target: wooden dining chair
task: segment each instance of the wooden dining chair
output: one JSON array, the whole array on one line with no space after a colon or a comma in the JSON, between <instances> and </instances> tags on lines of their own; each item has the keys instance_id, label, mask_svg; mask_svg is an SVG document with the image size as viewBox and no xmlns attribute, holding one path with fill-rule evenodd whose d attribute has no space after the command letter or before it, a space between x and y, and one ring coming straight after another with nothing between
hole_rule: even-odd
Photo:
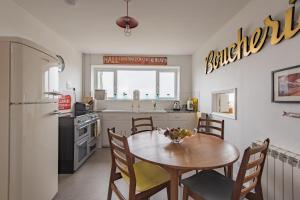
<instances>
[{"instance_id":1,"label":"wooden dining chair","mask_svg":"<svg viewBox=\"0 0 300 200\"><path fill-rule=\"evenodd\" d=\"M224 120L209 119L207 114L206 118L199 118L198 122L197 131L198 133L215 136L221 138L223 141L224 139ZM230 170L226 167L224 167L224 171L225 175L227 175L231 172L227 171Z\"/></svg>"},{"instance_id":2,"label":"wooden dining chair","mask_svg":"<svg viewBox=\"0 0 300 200\"><path fill-rule=\"evenodd\" d=\"M197 132L203 134L215 136L221 138L223 141L224 139L224 120L220 120L210 119L208 117L208 113L207 115L206 113L205 118L199 118L197 126ZM232 169L227 168L229 167L224 167L224 173L227 177L228 174L230 174L232 173L228 171ZM181 185L182 176L180 174L179 181L179 185ZM182 174L187 172L188 171L183 171ZM196 170L196 173L200 172L198 171L200 170Z\"/></svg>"},{"instance_id":3,"label":"wooden dining chair","mask_svg":"<svg viewBox=\"0 0 300 200\"><path fill-rule=\"evenodd\" d=\"M148 117L140 118L132 118L132 135L136 135L135 134L147 131L153 131L154 129L152 116Z\"/></svg>"},{"instance_id":4,"label":"wooden dining chair","mask_svg":"<svg viewBox=\"0 0 300 200\"><path fill-rule=\"evenodd\" d=\"M262 188L261 183L261 179L267 153L270 141L269 139L266 139L262 145L258 145L254 147L249 147L245 150L240 168L237 177L236 181L233 180L213 170L203 171L182 181L184 188L183 200L188 200L189 195L196 200L239 200L245 198L252 200L263 200Z\"/></svg>"},{"instance_id":5,"label":"wooden dining chair","mask_svg":"<svg viewBox=\"0 0 300 200\"><path fill-rule=\"evenodd\" d=\"M199 133L211 135L218 137L222 139L224 139L224 120L220 120L204 118L199 118L198 122L197 131Z\"/></svg>"},{"instance_id":6,"label":"wooden dining chair","mask_svg":"<svg viewBox=\"0 0 300 200\"><path fill-rule=\"evenodd\" d=\"M108 129L109 141L111 146L111 150L112 164L109 185L107 200L111 200L113 190L117 197L121 200L126 200L125 198L116 185L115 182L116 181L123 178L129 185L129 191L128 200L144 200L149 198L153 195L166 188L167 188L168 198L170 200L170 189L169 174L162 168L156 165L147 162L141 161L135 163L132 155L129 150L127 138L125 136L121 136L115 133L115 128L111 129Z\"/></svg>"}]
</instances>

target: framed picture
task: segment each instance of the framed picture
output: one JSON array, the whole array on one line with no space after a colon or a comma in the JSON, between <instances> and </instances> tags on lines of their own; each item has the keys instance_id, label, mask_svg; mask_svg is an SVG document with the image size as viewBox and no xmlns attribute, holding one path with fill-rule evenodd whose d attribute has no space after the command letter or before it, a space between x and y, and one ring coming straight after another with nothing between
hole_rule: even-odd
<instances>
[{"instance_id":1,"label":"framed picture","mask_svg":"<svg viewBox=\"0 0 300 200\"><path fill-rule=\"evenodd\" d=\"M300 103L300 65L292 67L291 67L274 71L272 73L272 100L273 102L282 103Z\"/></svg>"}]
</instances>

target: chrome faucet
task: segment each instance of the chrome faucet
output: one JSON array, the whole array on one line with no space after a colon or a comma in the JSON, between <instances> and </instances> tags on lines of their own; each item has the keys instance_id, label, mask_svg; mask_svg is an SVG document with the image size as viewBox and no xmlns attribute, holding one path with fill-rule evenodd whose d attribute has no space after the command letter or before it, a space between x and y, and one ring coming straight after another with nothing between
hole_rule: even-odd
<instances>
[{"instance_id":1,"label":"chrome faucet","mask_svg":"<svg viewBox=\"0 0 300 200\"><path fill-rule=\"evenodd\" d=\"M153 109L156 110L157 106L157 102L155 101L153 101Z\"/></svg>"}]
</instances>

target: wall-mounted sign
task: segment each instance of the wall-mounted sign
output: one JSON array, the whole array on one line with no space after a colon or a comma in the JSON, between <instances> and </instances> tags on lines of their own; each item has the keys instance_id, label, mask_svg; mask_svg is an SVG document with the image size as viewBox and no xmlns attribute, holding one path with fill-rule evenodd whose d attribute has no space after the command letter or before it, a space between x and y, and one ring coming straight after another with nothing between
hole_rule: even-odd
<instances>
[{"instance_id":1,"label":"wall-mounted sign","mask_svg":"<svg viewBox=\"0 0 300 200\"><path fill-rule=\"evenodd\" d=\"M167 65L167 57L150 57L132 56L104 56L103 59L103 63L106 64L116 64L133 65Z\"/></svg>"},{"instance_id":2,"label":"wall-mounted sign","mask_svg":"<svg viewBox=\"0 0 300 200\"><path fill-rule=\"evenodd\" d=\"M71 101L72 103L71 99L71 95L62 95L59 99L59 104L58 102L59 106L59 110L67 110L71 109Z\"/></svg>"},{"instance_id":3,"label":"wall-mounted sign","mask_svg":"<svg viewBox=\"0 0 300 200\"><path fill-rule=\"evenodd\" d=\"M264 28L258 27L250 37L243 35L243 28L238 29L237 36L237 40L238 41L220 51L211 50L205 60L206 68L206 75L212 72L220 67L236 61L248 56L252 54L258 53L263 47L268 37L270 37L270 42L273 46L281 42L281 41L289 39L295 36L300 30L300 17L299 15L297 24L294 23L295 5L296 1L289 1L293 4L285 13L284 26L281 26L281 22L278 20L273 20L271 16L266 17L263 22Z\"/></svg>"}]
</instances>

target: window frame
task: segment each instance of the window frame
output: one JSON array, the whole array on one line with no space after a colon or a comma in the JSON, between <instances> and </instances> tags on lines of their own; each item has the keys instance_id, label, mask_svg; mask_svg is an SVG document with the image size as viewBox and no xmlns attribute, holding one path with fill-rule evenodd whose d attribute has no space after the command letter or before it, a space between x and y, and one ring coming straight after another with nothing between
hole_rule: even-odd
<instances>
[{"instance_id":1,"label":"window frame","mask_svg":"<svg viewBox=\"0 0 300 200\"><path fill-rule=\"evenodd\" d=\"M151 100L178 100L180 95L180 67L178 66L138 66L130 65L132 66L116 65L92 65L92 84L91 82L92 88L92 94L94 94L94 90L97 88L98 84L98 72L102 71L109 72L113 72L114 74L114 97L110 98L108 96L107 100L131 100L133 99L128 99L118 98L116 94L118 90L117 85L118 81L117 72L118 70L133 71L155 71L156 73L156 90L155 92L157 97L154 99L151 98L147 99L140 99L144 101ZM159 75L162 72L171 72L175 73L174 88L175 89L174 93L174 97L164 97L162 98L157 96L159 93L160 86Z\"/></svg>"}]
</instances>

